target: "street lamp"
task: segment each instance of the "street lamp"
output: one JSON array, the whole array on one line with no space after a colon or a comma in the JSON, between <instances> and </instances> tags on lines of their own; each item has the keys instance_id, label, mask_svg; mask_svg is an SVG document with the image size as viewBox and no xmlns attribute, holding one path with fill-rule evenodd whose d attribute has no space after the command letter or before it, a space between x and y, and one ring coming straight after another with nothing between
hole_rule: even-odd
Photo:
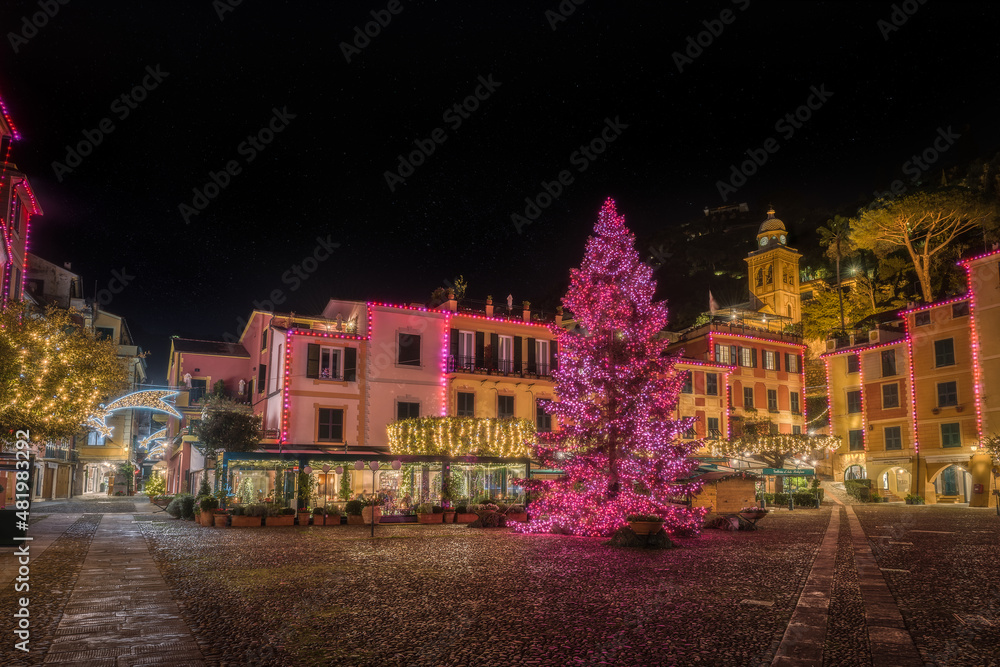
<instances>
[{"instance_id":1,"label":"street lamp","mask_svg":"<svg viewBox=\"0 0 1000 667\"><path fill-rule=\"evenodd\" d=\"M369 461L368 466L372 473L373 484L371 504L371 537L374 537L375 517L376 503L378 498L375 483L375 476L380 467L379 461ZM397 460L390 463L392 469L398 471L401 467L401 462ZM355 464L355 469L360 471L364 469L364 462L359 460Z\"/></svg>"}]
</instances>

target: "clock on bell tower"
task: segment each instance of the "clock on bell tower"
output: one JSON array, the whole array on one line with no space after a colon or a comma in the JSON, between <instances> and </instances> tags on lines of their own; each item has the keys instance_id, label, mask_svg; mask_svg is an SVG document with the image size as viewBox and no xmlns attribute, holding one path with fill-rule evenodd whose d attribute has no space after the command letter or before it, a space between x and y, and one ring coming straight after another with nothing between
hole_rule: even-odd
<instances>
[{"instance_id":1,"label":"clock on bell tower","mask_svg":"<svg viewBox=\"0 0 1000 667\"><path fill-rule=\"evenodd\" d=\"M748 264L749 273L750 293L755 306L759 312L777 316L787 323L797 324L801 319L801 309L799 291L799 262L801 255L795 250L787 246L787 231L783 222L775 216L775 212L773 208L767 212L767 219L761 224L757 236L757 249L749 254L745 260Z\"/></svg>"}]
</instances>

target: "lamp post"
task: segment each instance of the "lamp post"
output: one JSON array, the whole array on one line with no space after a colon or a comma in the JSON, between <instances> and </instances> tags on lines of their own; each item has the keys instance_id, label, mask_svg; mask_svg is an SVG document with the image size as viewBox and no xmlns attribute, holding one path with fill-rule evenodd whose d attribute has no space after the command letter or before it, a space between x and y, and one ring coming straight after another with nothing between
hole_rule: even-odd
<instances>
[{"instance_id":1,"label":"lamp post","mask_svg":"<svg viewBox=\"0 0 1000 667\"><path fill-rule=\"evenodd\" d=\"M373 484L371 504L371 537L374 537L375 517L378 496L375 484L375 476L380 467L379 461L369 461L368 466L372 473ZM398 471L401 467L401 462L397 460L390 463L392 469ZM360 471L364 469L364 463L360 460L355 463L355 469Z\"/></svg>"}]
</instances>

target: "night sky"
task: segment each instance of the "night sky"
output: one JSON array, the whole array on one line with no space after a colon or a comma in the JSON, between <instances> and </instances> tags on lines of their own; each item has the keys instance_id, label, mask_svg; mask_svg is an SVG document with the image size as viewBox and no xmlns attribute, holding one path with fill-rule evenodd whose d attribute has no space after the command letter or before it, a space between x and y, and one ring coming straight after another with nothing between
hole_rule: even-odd
<instances>
[{"instance_id":1,"label":"night sky","mask_svg":"<svg viewBox=\"0 0 1000 667\"><path fill-rule=\"evenodd\" d=\"M765 3L507 2L500 3L243 1L133 2L68 2L36 30L23 22L41 10L36 2L6 0L0 11L5 39L0 91L22 136L10 157L30 178L46 214L33 220L31 251L83 274L88 296L108 286L116 271L132 277L105 308L126 317L139 344L150 351L151 382L163 382L170 335L219 339L276 289L287 300L276 309L317 314L330 297L421 303L456 275L465 274L471 298L507 297L553 307L580 257L602 200L611 195L642 240L725 203L716 184L769 140L778 147L727 203L747 202L762 218L769 203L814 225L907 175L904 164L949 129L955 139L932 168L994 155L1000 147L997 113L998 3ZM511 219L565 170L568 184L536 220L518 230ZM436 138L433 153L391 190L384 172L399 170L399 159ZM208 201L194 198L229 163L237 173ZM85 132L101 142L76 165L66 148L85 140ZM297 277L293 268L317 253L318 239L339 245ZM783 118L811 100L815 107L797 128ZM576 152L603 133L611 140L600 155ZM355 27L376 33L372 10L387 24L373 37L357 38ZM660 293L668 299L691 285L661 284ZM469 112L452 109L479 90Z\"/></svg>"}]
</instances>

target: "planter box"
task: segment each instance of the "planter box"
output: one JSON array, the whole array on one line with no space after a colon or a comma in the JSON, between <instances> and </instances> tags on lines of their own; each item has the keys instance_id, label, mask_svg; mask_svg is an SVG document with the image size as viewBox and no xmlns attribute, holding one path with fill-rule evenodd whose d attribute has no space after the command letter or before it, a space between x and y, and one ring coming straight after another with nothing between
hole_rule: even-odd
<instances>
[{"instance_id":1,"label":"planter box","mask_svg":"<svg viewBox=\"0 0 1000 667\"><path fill-rule=\"evenodd\" d=\"M365 524L370 524L372 521L372 507L365 507L362 511L362 517ZM375 523L379 523L382 513L380 507L375 507Z\"/></svg>"},{"instance_id":2,"label":"planter box","mask_svg":"<svg viewBox=\"0 0 1000 667\"><path fill-rule=\"evenodd\" d=\"M213 518L214 518L214 527L227 527L229 518L229 516L225 514L215 514Z\"/></svg>"},{"instance_id":3,"label":"planter box","mask_svg":"<svg viewBox=\"0 0 1000 667\"><path fill-rule=\"evenodd\" d=\"M457 513L455 523L470 523L478 519L478 515L474 513Z\"/></svg>"},{"instance_id":4,"label":"planter box","mask_svg":"<svg viewBox=\"0 0 1000 667\"><path fill-rule=\"evenodd\" d=\"M200 518L200 522L202 526L207 527L214 527L214 515L211 513L201 513Z\"/></svg>"},{"instance_id":5,"label":"planter box","mask_svg":"<svg viewBox=\"0 0 1000 667\"><path fill-rule=\"evenodd\" d=\"M347 523L350 525L364 525L365 521L361 515L347 515Z\"/></svg>"},{"instance_id":6,"label":"planter box","mask_svg":"<svg viewBox=\"0 0 1000 667\"><path fill-rule=\"evenodd\" d=\"M418 513L417 515L418 523L423 524L432 524L443 523L443 513L422 514Z\"/></svg>"},{"instance_id":7,"label":"planter box","mask_svg":"<svg viewBox=\"0 0 1000 667\"><path fill-rule=\"evenodd\" d=\"M322 525L328 526L341 525L341 515L332 516L330 515L326 515L320 518L323 518ZM319 525L318 523L314 525Z\"/></svg>"},{"instance_id":8,"label":"planter box","mask_svg":"<svg viewBox=\"0 0 1000 667\"><path fill-rule=\"evenodd\" d=\"M648 535L657 533L661 529L663 525L662 521L636 521L634 522L629 522L629 526L636 535Z\"/></svg>"},{"instance_id":9,"label":"planter box","mask_svg":"<svg viewBox=\"0 0 1000 667\"><path fill-rule=\"evenodd\" d=\"M239 516L235 515L231 517L231 523L232 527L260 527L261 523L262 517L244 516Z\"/></svg>"},{"instance_id":10,"label":"planter box","mask_svg":"<svg viewBox=\"0 0 1000 667\"><path fill-rule=\"evenodd\" d=\"M417 523L417 517L414 515L386 515L381 518L381 523Z\"/></svg>"},{"instance_id":11,"label":"planter box","mask_svg":"<svg viewBox=\"0 0 1000 667\"><path fill-rule=\"evenodd\" d=\"M266 526L294 526L295 515L281 515L279 516L270 516L266 518L265 523Z\"/></svg>"},{"instance_id":12,"label":"planter box","mask_svg":"<svg viewBox=\"0 0 1000 667\"><path fill-rule=\"evenodd\" d=\"M522 513L508 513L506 516L508 521L528 522L528 516L526 512Z\"/></svg>"},{"instance_id":13,"label":"planter box","mask_svg":"<svg viewBox=\"0 0 1000 667\"><path fill-rule=\"evenodd\" d=\"M297 513L298 521L298 525L305 526L309 525L310 521L311 514L306 512L306 513L301 512Z\"/></svg>"},{"instance_id":14,"label":"planter box","mask_svg":"<svg viewBox=\"0 0 1000 667\"><path fill-rule=\"evenodd\" d=\"M455 517L457 513L454 511L445 511L443 514L444 518L443 519L443 523L455 523Z\"/></svg>"}]
</instances>

